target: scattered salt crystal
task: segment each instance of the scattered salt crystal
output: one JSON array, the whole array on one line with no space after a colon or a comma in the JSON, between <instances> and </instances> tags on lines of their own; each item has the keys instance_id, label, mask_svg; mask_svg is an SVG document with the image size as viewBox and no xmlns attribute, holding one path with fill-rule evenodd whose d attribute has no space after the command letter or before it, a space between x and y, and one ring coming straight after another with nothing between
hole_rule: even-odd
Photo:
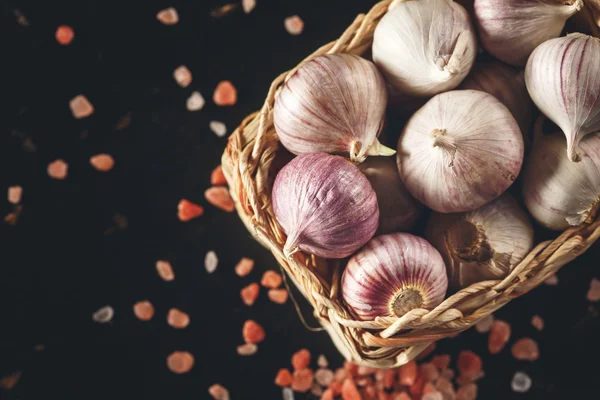
<instances>
[{"instance_id":1,"label":"scattered salt crystal","mask_svg":"<svg viewBox=\"0 0 600 400\"><path fill-rule=\"evenodd\" d=\"M213 273L216 269L218 265L218 258L215 252L213 251L208 251L205 257L205 262L204 260L206 271L209 273Z\"/></svg>"},{"instance_id":2,"label":"scattered salt crystal","mask_svg":"<svg viewBox=\"0 0 600 400\"><path fill-rule=\"evenodd\" d=\"M304 22L299 16L295 15L290 17L289 17L284 20L284 25L287 32L292 35L299 35L302 33L304 26Z\"/></svg>"},{"instance_id":3,"label":"scattered salt crystal","mask_svg":"<svg viewBox=\"0 0 600 400\"><path fill-rule=\"evenodd\" d=\"M14 10L14 14L17 20L17 22L19 25L24 26L26 27L30 25L30 24L27 18L26 17L20 10L16 9Z\"/></svg>"},{"instance_id":4,"label":"scattered salt crystal","mask_svg":"<svg viewBox=\"0 0 600 400\"><path fill-rule=\"evenodd\" d=\"M268 270L264 272L264 273L261 280L261 285L268 288L275 289L279 287L282 283L282 276L278 273L274 271L270 270Z\"/></svg>"},{"instance_id":5,"label":"scattered salt crystal","mask_svg":"<svg viewBox=\"0 0 600 400\"><path fill-rule=\"evenodd\" d=\"M238 3L229 3L231 4L226 4L224 5L211 10L210 14L212 17L219 18L223 17L229 14L235 10L239 5Z\"/></svg>"},{"instance_id":6,"label":"scattered salt crystal","mask_svg":"<svg viewBox=\"0 0 600 400\"><path fill-rule=\"evenodd\" d=\"M457 362L457 367L459 371L460 375L464 376L468 378L473 377L481 371L482 367L482 363L481 359L478 355L471 351L467 350L462 350L459 354Z\"/></svg>"},{"instance_id":7,"label":"scattered salt crystal","mask_svg":"<svg viewBox=\"0 0 600 400\"><path fill-rule=\"evenodd\" d=\"M308 367L310 363L311 355L310 351L307 349L301 349L292 355L291 363L295 371L296 370L304 369Z\"/></svg>"},{"instance_id":8,"label":"scattered salt crystal","mask_svg":"<svg viewBox=\"0 0 600 400\"><path fill-rule=\"evenodd\" d=\"M183 222L187 222L195 218L199 217L203 215L204 211L203 207L197 204L193 203L186 199L182 199L178 204L178 219Z\"/></svg>"},{"instance_id":9,"label":"scattered salt crystal","mask_svg":"<svg viewBox=\"0 0 600 400\"><path fill-rule=\"evenodd\" d=\"M254 261L251 259L244 257L243 257L238 263L235 268L235 272L238 276L243 277L248 275L252 270L254 266Z\"/></svg>"},{"instance_id":10,"label":"scattered salt crystal","mask_svg":"<svg viewBox=\"0 0 600 400\"><path fill-rule=\"evenodd\" d=\"M477 332L481 333L485 333L489 332L494 321L494 319L493 314L489 314L476 323L475 328Z\"/></svg>"},{"instance_id":11,"label":"scattered salt crystal","mask_svg":"<svg viewBox=\"0 0 600 400\"><path fill-rule=\"evenodd\" d=\"M558 277L554 274L547 278L544 282L547 285L552 286L556 286L559 282Z\"/></svg>"},{"instance_id":12,"label":"scattered salt crystal","mask_svg":"<svg viewBox=\"0 0 600 400\"><path fill-rule=\"evenodd\" d=\"M287 301L288 295L288 293L286 289L272 289L268 291L268 296L271 301L277 304L283 304Z\"/></svg>"},{"instance_id":13,"label":"scattered salt crystal","mask_svg":"<svg viewBox=\"0 0 600 400\"><path fill-rule=\"evenodd\" d=\"M510 326L507 322L499 320L495 320L492 325L488 339L488 348L491 354L496 354L500 352L504 347L508 341L511 334L511 330Z\"/></svg>"},{"instance_id":14,"label":"scattered salt crystal","mask_svg":"<svg viewBox=\"0 0 600 400\"><path fill-rule=\"evenodd\" d=\"M311 390L311 394L312 394L317 397L322 395L323 393L323 389L320 385L315 383L312 387Z\"/></svg>"},{"instance_id":15,"label":"scattered salt crystal","mask_svg":"<svg viewBox=\"0 0 600 400\"><path fill-rule=\"evenodd\" d=\"M55 35L55 37L58 43L64 46L69 45L72 41L74 37L74 33L73 29L69 26L66 25L62 25L57 28Z\"/></svg>"},{"instance_id":16,"label":"scattered salt crystal","mask_svg":"<svg viewBox=\"0 0 600 400\"><path fill-rule=\"evenodd\" d=\"M342 398L345 400L361 400L362 398L356 387L354 383L351 379L347 379L343 382L342 389Z\"/></svg>"},{"instance_id":17,"label":"scattered salt crystal","mask_svg":"<svg viewBox=\"0 0 600 400\"><path fill-rule=\"evenodd\" d=\"M205 197L208 202L213 205L223 210L228 212L232 212L235 210L235 206L230 194L226 187L218 186L214 186L209 188L205 192Z\"/></svg>"},{"instance_id":18,"label":"scattered salt crystal","mask_svg":"<svg viewBox=\"0 0 600 400\"><path fill-rule=\"evenodd\" d=\"M600 280L593 278L591 281L589 291L588 289L587 295L586 297L588 301L592 302L596 302L600 300Z\"/></svg>"},{"instance_id":19,"label":"scattered salt crystal","mask_svg":"<svg viewBox=\"0 0 600 400\"><path fill-rule=\"evenodd\" d=\"M513 377L511 384L512 390L518 393L523 393L528 392L532 385L532 379L528 375L523 372L517 372Z\"/></svg>"},{"instance_id":20,"label":"scattered salt crystal","mask_svg":"<svg viewBox=\"0 0 600 400\"><path fill-rule=\"evenodd\" d=\"M175 8L171 7L170 8L164 9L158 12L156 17L160 22L166 25L172 25L177 24L179 20L179 16L177 11Z\"/></svg>"},{"instance_id":21,"label":"scattered salt crystal","mask_svg":"<svg viewBox=\"0 0 600 400\"><path fill-rule=\"evenodd\" d=\"M159 275L163 280L168 281L172 281L176 278L175 277L171 264L167 261L162 260L158 260L156 263L156 269Z\"/></svg>"},{"instance_id":22,"label":"scattered salt crystal","mask_svg":"<svg viewBox=\"0 0 600 400\"><path fill-rule=\"evenodd\" d=\"M195 362L194 358L192 354L186 351L175 351L168 356L167 361L167 365L169 369L173 372L177 374L181 374L189 372L192 368Z\"/></svg>"},{"instance_id":23,"label":"scattered salt crystal","mask_svg":"<svg viewBox=\"0 0 600 400\"><path fill-rule=\"evenodd\" d=\"M277 386L284 387L291 385L293 379L291 374L289 370L285 368L283 368L279 370L277 374L274 382Z\"/></svg>"},{"instance_id":24,"label":"scattered salt crystal","mask_svg":"<svg viewBox=\"0 0 600 400\"><path fill-rule=\"evenodd\" d=\"M255 302L259 294L259 292L260 288L258 284L254 282L245 287L241 289L240 294L241 297L243 302L248 306L252 306Z\"/></svg>"},{"instance_id":25,"label":"scattered salt crystal","mask_svg":"<svg viewBox=\"0 0 600 400\"><path fill-rule=\"evenodd\" d=\"M411 361L399 367L398 371L399 373L399 381L401 385L412 386L415 382L417 378L418 373L417 369L417 365L415 361Z\"/></svg>"},{"instance_id":26,"label":"scattered salt crystal","mask_svg":"<svg viewBox=\"0 0 600 400\"><path fill-rule=\"evenodd\" d=\"M542 318L538 315L534 315L532 318L531 323L538 331L542 331L544 327L544 322Z\"/></svg>"},{"instance_id":27,"label":"scattered salt crystal","mask_svg":"<svg viewBox=\"0 0 600 400\"><path fill-rule=\"evenodd\" d=\"M218 137L222 137L226 135L227 131L226 125L222 122L218 121L210 121L209 126L209 127L213 133L215 133Z\"/></svg>"},{"instance_id":28,"label":"scattered salt crystal","mask_svg":"<svg viewBox=\"0 0 600 400\"><path fill-rule=\"evenodd\" d=\"M477 396L477 385L473 384L474 383L470 383L460 387L456 395L456 400L476 400Z\"/></svg>"},{"instance_id":29,"label":"scattered salt crystal","mask_svg":"<svg viewBox=\"0 0 600 400\"><path fill-rule=\"evenodd\" d=\"M216 105L221 106L230 106L234 105L237 101L237 90L233 84L227 80L219 82L213 94L213 100Z\"/></svg>"},{"instance_id":30,"label":"scattered salt crystal","mask_svg":"<svg viewBox=\"0 0 600 400\"><path fill-rule=\"evenodd\" d=\"M20 186L10 186L8 189L8 201L13 204L17 204L21 201L22 193L22 187Z\"/></svg>"},{"instance_id":31,"label":"scattered salt crystal","mask_svg":"<svg viewBox=\"0 0 600 400\"><path fill-rule=\"evenodd\" d=\"M334 373L329 369L321 368L316 371L315 375L315 379L316 381L319 385L327 387L333 382L334 378Z\"/></svg>"},{"instance_id":32,"label":"scattered salt crystal","mask_svg":"<svg viewBox=\"0 0 600 400\"><path fill-rule=\"evenodd\" d=\"M293 374L293 380L291 386L292 390L304 393L309 391L313 384L314 377L312 369L305 368L305 369L296 370Z\"/></svg>"},{"instance_id":33,"label":"scattered salt crystal","mask_svg":"<svg viewBox=\"0 0 600 400\"><path fill-rule=\"evenodd\" d=\"M209 387L208 391L211 396L216 400L229 400L230 398L229 392L226 388L219 384L213 384L213 385Z\"/></svg>"},{"instance_id":34,"label":"scattered salt crystal","mask_svg":"<svg viewBox=\"0 0 600 400\"><path fill-rule=\"evenodd\" d=\"M421 398L421 400L444 400L444 397L442 393L435 391L437 392L432 392L424 394Z\"/></svg>"},{"instance_id":35,"label":"scattered salt crystal","mask_svg":"<svg viewBox=\"0 0 600 400\"><path fill-rule=\"evenodd\" d=\"M180 310L175 308L171 308L168 313L167 317L167 321L170 326L177 329L182 329L188 326L190 322L190 318L188 314Z\"/></svg>"},{"instance_id":36,"label":"scattered salt crystal","mask_svg":"<svg viewBox=\"0 0 600 400\"><path fill-rule=\"evenodd\" d=\"M110 322L113 318L114 314L114 310L111 306L107 305L99 309L95 312L93 313L92 318L94 322L101 323L106 323Z\"/></svg>"},{"instance_id":37,"label":"scattered salt crystal","mask_svg":"<svg viewBox=\"0 0 600 400\"><path fill-rule=\"evenodd\" d=\"M322 368L327 368L328 366L328 361L324 355L322 354L318 357L317 361L317 365Z\"/></svg>"},{"instance_id":38,"label":"scattered salt crystal","mask_svg":"<svg viewBox=\"0 0 600 400\"><path fill-rule=\"evenodd\" d=\"M71 99L69 103L70 108L73 115L75 119L81 119L89 116L94 113L94 107L90 102L85 96L80 94Z\"/></svg>"},{"instance_id":39,"label":"scattered salt crystal","mask_svg":"<svg viewBox=\"0 0 600 400\"><path fill-rule=\"evenodd\" d=\"M148 321L154 316L155 310L151 302L149 301L141 301L134 304L133 308L134 314L137 318L143 321Z\"/></svg>"},{"instance_id":40,"label":"scattered salt crystal","mask_svg":"<svg viewBox=\"0 0 600 400\"><path fill-rule=\"evenodd\" d=\"M192 75L189 69L184 65L180 66L174 70L173 76L178 85L185 88L186 87L190 85L192 81Z\"/></svg>"},{"instance_id":41,"label":"scattered salt crystal","mask_svg":"<svg viewBox=\"0 0 600 400\"><path fill-rule=\"evenodd\" d=\"M249 13L255 8L256 4L256 0L242 0L242 7L245 13Z\"/></svg>"},{"instance_id":42,"label":"scattered salt crystal","mask_svg":"<svg viewBox=\"0 0 600 400\"><path fill-rule=\"evenodd\" d=\"M50 177L54 179L61 180L65 179L67 175L68 171L68 165L63 159L59 159L50 163L47 168L47 172Z\"/></svg>"},{"instance_id":43,"label":"scattered salt crystal","mask_svg":"<svg viewBox=\"0 0 600 400\"><path fill-rule=\"evenodd\" d=\"M246 343L248 344L244 344L237 347L237 353L242 356L249 356L254 355L257 351L258 348L256 344Z\"/></svg>"},{"instance_id":44,"label":"scattered salt crystal","mask_svg":"<svg viewBox=\"0 0 600 400\"><path fill-rule=\"evenodd\" d=\"M283 400L294 400L294 395L293 390L287 387L286 387L282 389L282 394Z\"/></svg>"},{"instance_id":45,"label":"scattered salt crystal","mask_svg":"<svg viewBox=\"0 0 600 400\"><path fill-rule=\"evenodd\" d=\"M212 185L227 185L227 182L223 172L222 167L223 166L219 165L211 172L211 175L210 180Z\"/></svg>"},{"instance_id":46,"label":"scattered salt crystal","mask_svg":"<svg viewBox=\"0 0 600 400\"><path fill-rule=\"evenodd\" d=\"M8 375L0 378L0 389L4 389L9 390L13 388L14 388L20 379L21 375L21 371L17 371Z\"/></svg>"},{"instance_id":47,"label":"scattered salt crystal","mask_svg":"<svg viewBox=\"0 0 600 400\"><path fill-rule=\"evenodd\" d=\"M205 103L205 100L203 96L198 91L194 91L187 100L186 103L186 107L188 111L196 111L200 110L204 107Z\"/></svg>"},{"instance_id":48,"label":"scattered salt crystal","mask_svg":"<svg viewBox=\"0 0 600 400\"><path fill-rule=\"evenodd\" d=\"M519 360L536 361L539 357L539 348L537 344L533 339L529 338L522 338L517 341L512 347L511 351L514 357Z\"/></svg>"},{"instance_id":49,"label":"scattered salt crystal","mask_svg":"<svg viewBox=\"0 0 600 400\"><path fill-rule=\"evenodd\" d=\"M113 168L115 162L112 156L108 154L98 154L90 158L90 164L97 170L101 172L107 172Z\"/></svg>"}]
</instances>

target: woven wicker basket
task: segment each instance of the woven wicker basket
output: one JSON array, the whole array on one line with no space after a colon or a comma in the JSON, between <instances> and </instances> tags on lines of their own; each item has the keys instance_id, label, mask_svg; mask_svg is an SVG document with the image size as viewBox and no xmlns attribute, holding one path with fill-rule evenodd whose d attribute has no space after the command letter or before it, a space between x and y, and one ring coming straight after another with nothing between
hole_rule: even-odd
<instances>
[{"instance_id":1,"label":"woven wicker basket","mask_svg":"<svg viewBox=\"0 0 600 400\"><path fill-rule=\"evenodd\" d=\"M278 76L270 87L265 103L261 110L248 116L232 134L222 158L222 166L240 217L248 229L259 242L270 250L294 283L314 308L315 316L329 334L337 347L347 360L367 366L382 368L389 368L401 365L413 359L434 341L457 334L514 299L533 289L567 263L586 251L600 236L600 217L588 224L565 231L555 239L539 243L523 261L505 279L477 283L452 295L433 310L415 309L400 318L385 317L369 322L355 321L345 308L340 296L339 280L342 270L340 263L326 261L309 254L298 253L289 261L283 254L285 234L273 215L269 170L280 145L273 124L273 104L279 89L302 64L320 55L338 53L362 54L371 48L373 33L377 24L396 0L385 0L378 3L366 14L359 15L338 40L324 45L293 69ZM578 30L599 36L600 0L586 0L586 5L575 20ZM469 7L468 1L458 1Z\"/></svg>"}]
</instances>

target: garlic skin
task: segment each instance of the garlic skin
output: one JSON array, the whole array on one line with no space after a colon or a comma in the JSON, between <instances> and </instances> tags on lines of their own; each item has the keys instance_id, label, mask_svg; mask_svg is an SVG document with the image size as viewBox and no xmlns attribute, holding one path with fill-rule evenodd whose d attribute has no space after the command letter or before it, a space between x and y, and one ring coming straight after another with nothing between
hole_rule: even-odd
<instances>
[{"instance_id":1,"label":"garlic skin","mask_svg":"<svg viewBox=\"0 0 600 400\"><path fill-rule=\"evenodd\" d=\"M494 96L508 108L518 123L524 136L530 131L532 119L533 105L526 88L524 74L523 70L515 68L497 61L479 62L475 64L470 73L460 86L459 89L466 89L479 90L490 94Z\"/></svg>"},{"instance_id":2,"label":"garlic skin","mask_svg":"<svg viewBox=\"0 0 600 400\"><path fill-rule=\"evenodd\" d=\"M319 152L348 154L353 162L362 162L368 155L394 155L395 151L380 144L377 138L384 124L387 94L384 80L374 64L360 57L346 54L331 54L317 57L303 65L285 84L275 101L273 113L275 129L283 146L295 154L301 154Z\"/></svg>"},{"instance_id":3,"label":"garlic skin","mask_svg":"<svg viewBox=\"0 0 600 400\"><path fill-rule=\"evenodd\" d=\"M578 33L574 33L567 36L547 41L536 48L530 57L525 70L525 79L528 91L534 102L545 115L561 128L567 139L567 152L570 160L576 162L580 160L578 147L581 140L587 135L600 131L600 39Z\"/></svg>"},{"instance_id":4,"label":"garlic skin","mask_svg":"<svg viewBox=\"0 0 600 400\"><path fill-rule=\"evenodd\" d=\"M420 214L422 207L412 196L408 191L400 178L395 160L390 157L370 157L358 167L367 178L371 184L377 196L379 211L379 227L377 232L383 234L410 230L414 225Z\"/></svg>"},{"instance_id":5,"label":"garlic skin","mask_svg":"<svg viewBox=\"0 0 600 400\"><path fill-rule=\"evenodd\" d=\"M325 258L343 258L348 256L366 243L375 234L378 224L379 214L376 195L369 182L357 167L343 157L329 155L325 153L312 153L299 156L283 167L276 177L272 191L272 203L275 216L287 235L287 239L283 250L286 257L291 257L299 250Z\"/></svg>"},{"instance_id":6,"label":"garlic skin","mask_svg":"<svg viewBox=\"0 0 600 400\"><path fill-rule=\"evenodd\" d=\"M429 220L426 237L441 254L447 266L450 287L459 290L479 281L502 279L508 275L512 269L525 258L534 245L534 231L527 215L508 193L504 193L501 197L475 210L465 213L446 214L434 213Z\"/></svg>"},{"instance_id":7,"label":"garlic skin","mask_svg":"<svg viewBox=\"0 0 600 400\"><path fill-rule=\"evenodd\" d=\"M565 151L564 140L559 133L540 138L542 143L536 142L533 151L529 157L524 173L523 195L527 209L540 224L552 230L564 230L572 226L577 226L583 223L592 221L597 215L600 201L600 135L590 135L579 144L582 153L581 162L574 163L569 160Z\"/></svg>"},{"instance_id":8,"label":"garlic skin","mask_svg":"<svg viewBox=\"0 0 600 400\"><path fill-rule=\"evenodd\" d=\"M401 178L412 195L422 203L436 211L444 213L470 211L478 208L501 195L515 180L522 166L524 150L523 138L519 127L509 110L492 95L476 90L456 90L435 96L413 115L405 127L399 139L397 162Z\"/></svg>"},{"instance_id":9,"label":"garlic skin","mask_svg":"<svg viewBox=\"0 0 600 400\"><path fill-rule=\"evenodd\" d=\"M405 233L396 233L375 237L350 259L342 275L341 286L342 296L349 310L359 320L372 320L378 317L400 317L409 311L416 308L433 309L444 300L448 284L445 265L439 252L424 239Z\"/></svg>"},{"instance_id":10,"label":"garlic skin","mask_svg":"<svg viewBox=\"0 0 600 400\"><path fill-rule=\"evenodd\" d=\"M560 36L565 24L566 20L576 13L584 6L582 0L561 1L552 0L474 0L474 13L482 45L491 55L508 64L521 67L525 65L530 54L537 46L546 41Z\"/></svg>"},{"instance_id":11,"label":"garlic skin","mask_svg":"<svg viewBox=\"0 0 600 400\"><path fill-rule=\"evenodd\" d=\"M468 14L462 6L450 0L421 0L401 2L386 14L375 29L372 49L374 61L383 73L389 83L399 91L414 96L430 96L456 88L469 72L476 57L477 46L474 31Z\"/></svg>"}]
</instances>

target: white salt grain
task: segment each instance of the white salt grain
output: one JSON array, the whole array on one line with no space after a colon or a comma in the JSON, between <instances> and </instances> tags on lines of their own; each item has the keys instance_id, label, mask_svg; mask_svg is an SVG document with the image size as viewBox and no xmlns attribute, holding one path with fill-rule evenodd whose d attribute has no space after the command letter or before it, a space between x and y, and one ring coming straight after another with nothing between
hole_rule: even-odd
<instances>
[{"instance_id":1,"label":"white salt grain","mask_svg":"<svg viewBox=\"0 0 600 400\"><path fill-rule=\"evenodd\" d=\"M94 113L94 108L90 101L83 95L78 95L69 101L69 106L73 115L77 119L81 119L89 116Z\"/></svg>"},{"instance_id":2,"label":"white salt grain","mask_svg":"<svg viewBox=\"0 0 600 400\"><path fill-rule=\"evenodd\" d=\"M477 332L481 333L485 333L489 332L494 321L494 318L492 314L490 314L483 318L478 322L476 323L475 328Z\"/></svg>"},{"instance_id":3,"label":"white salt grain","mask_svg":"<svg viewBox=\"0 0 600 400\"><path fill-rule=\"evenodd\" d=\"M282 389L282 394L283 400L294 400L294 394L291 388L287 387Z\"/></svg>"},{"instance_id":4,"label":"white salt grain","mask_svg":"<svg viewBox=\"0 0 600 400\"><path fill-rule=\"evenodd\" d=\"M511 384L512 390L518 393L525 393L531 388L532 384L532 379L526 374L522 372L517 372L513 377Z\"/></svg>"},{"instance_id":5,"label":"white salt grain","mask_svg":"<svg viewBox=\"0 0 600 400\"><path fill-rule=\"evenodd\" d=\"M166 25L173 25L178 23L179 21L179 17L178 13L176 9L172 7L169 8L165 9L164 9L158 12L156 18L162 23Z\"/></svg>"},{"instance_id":6,"label":"white salt grain","mask_svg":"<svg viewBox=\"0 0 600 400\"><path fill-rule=\"evenodd\" d=\"M215 252L214 251L210 251L206 254L205 259L205 267L208 273L213 273L216 269L218 265L218 258Z\"/></svg>"},{"instance_id":7,"label":"white salt grain","mask_svg":"<svg viewBox=\"0 0 600 400\"><path fill-rule=\"evenodd\" d=\"M316 371L315 375L315 379L316 381L319 385L328 387L333 381L334 379L334 374L331 370L322 368Z\"/></svg>"},{"instance_id":8,"label":"white salt grain","mask_svg":"<svg viewBox=\"0 0 600 400\"><path fill-rule=\"evenodd\" d=\"M237 347L237 353L242 356L249 356L254 355L257 351L258 348L256 344L250 344L246 343L248 344L244 344Z\"/></svg>"},{"instance_id":9,"label":"white salt grain","mask_svg":"<svg viewBox=\"0 0 600 400\"><path fill-rule=\"evenodd\" d=\"M94 322L101 323L107 323L111 321L114 315L114 310L112 307L107 305L99 309L95 312L93 313L92 318Z\"/></svg>"},{"instance_id":10,"label":"white salt grain","mask_svg":"<svg viewBox=\"0 0 600 400\"><path fill-rule=\"evenodd\" d=\"M299 16L295 15L290 17L289 17L284 20L284 25L287 32L292 35L299 35L302 33L304 26L304 22Z\"/></svg>"},{"instance_id":11,"label":"white salt grain","mask_svg":"<svg viewBox=\"0 0 600 400\"><path fill-rule=\"evenodd\" d=\"M327 368L328 366L328 361L324 355L322 354L318 357L317 361L317 365L322 368Z\"/></svg>"},{"instance_id":12,"label":"white salt grain","mask_svg":"<svg viewBox=\"0 0 600 400\"><path fill-rule=\"evenodd\" d=\"M20 202L22 195L22 190L21 186L10 186L8 189L8 201L13 204L17 204Z\"/></svg>"},{"instance_id":13,"label":"white salt grain","mask_svg":"<svg viewBox=\"0 0 600 400\"><path fill-rule=\"evenodd\" d=\"M186 102L186 106L188 111L197 111L201 110L204 106L205 104L205 100L203 97L198 91L194 91L191 95L187 100Z\"/></svg>"},{"instance_id":14,"label":"white salt grain","mask_svg":"<svg viewBox=\"0 0 600 400\"><path fill-rule=\"evenodd\" d=\"M249 13L255 8L256 4L256 0L242 0L242 7L245 13Z\"/></svg>"},{"instance_id":15,"label":"white salt grain","mask_svg":"<svg viewBox=\"0 0 600 400\"><path fill-rule=\"evenodd\" d=\"M218 137L222 137L226 135L227 131L226 125L223 123L219 121L210 121L209 126L212 132L213 131Z\"/></svg>"},{"instance_id":16,"label":"white salt grain","mask_svg":"<svg viewBox=\"0 0 600 400\"><path fill-rule=\"evenodd\" d=\"M184 65L180 66L174 70L173 76L178 85L185 88L186 87L190 85L192 81L192 75L189 69Z\"/></svg>"}]
</instances>

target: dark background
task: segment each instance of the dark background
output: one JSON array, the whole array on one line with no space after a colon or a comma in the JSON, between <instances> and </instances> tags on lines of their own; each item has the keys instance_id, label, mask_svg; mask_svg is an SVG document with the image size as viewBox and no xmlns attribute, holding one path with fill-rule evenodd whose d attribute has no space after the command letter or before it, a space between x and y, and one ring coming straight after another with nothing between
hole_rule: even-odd
<instances>
[{"instance_id":1,"label":"dark background","mask_svg":"<svg viewBox=\"0 0 600 400\"><path fill-rule=\"evenodd\" d=\"M206 204L202 194L209 185L209 173L218 163L227 138L219 138L207 129L210 120L224 120L230 133L244 116L260 107L274 76L292 67L319 46L337 37L359 12L366 12L374 2L367 0L257 0L258 6L249 16L238 10L218 20L209 15L211 9L226 2L200 0L138 1L82 1L2 0L1 36L2 50L0 192L12 184L24 187L23 211L16 226L1 223L0 312L0 377L19 370L24 372L15 390L0 392L0 399L206 399L208 386L217 382L227 386L234 399L279 399L282 392L272 383L278 368L288 367L291 353L305 346L315 355L326 354L335 369L342 361L325 333L312 333L303 328L291 304L277 305L268 301L264 288L255 306L247 308L239 299L239 289L260 277L265 269L278 269L275 260L251 238L235 214L220 211ZM596 274L600 247L596 246L560 272L558 287L542 286L498 311L496 317L509 321L514 329L510 344L520 337L531 336L539 342L542 356L534 363L514 361L508 347L498 356L487 355L487 337L472 330L438 344L437 352L456 356L461 349L471 349L482 355L486 376L479 383L480 399L550 399L597 394L600 385L597 374L599 323L596 306L584 299L591 279ZM241 326L250 317L264 325L268 337L254 357L237 356L235 347L242 343ZM197 361L191 373L178 376L166 369L166 356L176 349L191 350ZM238 89L239 101L234 107L216 107L210 99L217 82L230 79ZM176 219L177 204L182 197L205 205L206 215L187 224ZM68 107L69 99L82 92L95 105L95 115L75 121ZM166 311L175 306L189 313L192 321L188 329L176 330L166 324ZM511 393L510 379L516 370L526 371L535 382L527 395ZM142 322L133 317L132 304L145 298L153 302L157 313L151 322ZM89 156L103 152L114 155L117 164L111 172L99 173L89 165ZM47 164L60 157L70 164L66 181L51 180L46 173ZM306 23L303 35L294 38L283 29L283 18L298 13ZM157 276L154 265L157 259L171 260L177 278L168 284ZM59 46L53 36L59 24L72 25L76 36L71 46ZM156 12L172 5L180 14L180 24L166 27L156 20ZM117 311L112 324L94 324L91 313L109 303ZM239 279L232 269L242 255L257 260L251 276ZM171 77L174 69L185 63L193 73L193 83L181 89ZM191 113L185 109L186 98L198 89L208 102L202 111ZM204 254L213 248L221 259L216 273L208 275L203 266ZM107 235L116 214L127 217L128 227ZM547 326L540 334L529 323L535 312L543 317ZM131 126L118 131L115 126L126 113L131 113ZM31 26L17 24L14 8L25 14ZM36 152L22 148L26 137L33 141ZM2 216L13 210L11 204L1 200ZM302 299L305 316L311 312ZM33 351L39 343L46 349Z\"/></svg>"}]
</instances>

